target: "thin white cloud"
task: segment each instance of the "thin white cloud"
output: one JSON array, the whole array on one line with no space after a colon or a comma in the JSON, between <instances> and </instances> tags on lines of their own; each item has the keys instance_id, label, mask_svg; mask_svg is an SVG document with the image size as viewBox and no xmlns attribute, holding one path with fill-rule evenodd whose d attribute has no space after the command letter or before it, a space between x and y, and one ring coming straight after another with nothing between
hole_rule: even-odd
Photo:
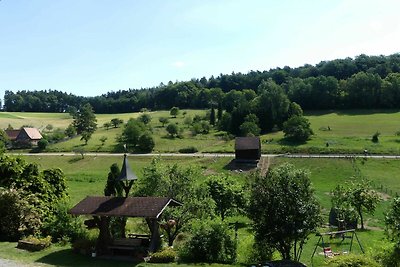
<instances>
[{"instance_id":1,"label":"thin white cloud","mask_svg":"<svg viewBox=\"0 0 400 267\"><path fill-rule=\"evenodd\" d=\"M179 68L183 68L185 65L186 64L182 61L175 61L177 62L173 62L171 65L174 67Z\"/></svg>"}]
</instances>

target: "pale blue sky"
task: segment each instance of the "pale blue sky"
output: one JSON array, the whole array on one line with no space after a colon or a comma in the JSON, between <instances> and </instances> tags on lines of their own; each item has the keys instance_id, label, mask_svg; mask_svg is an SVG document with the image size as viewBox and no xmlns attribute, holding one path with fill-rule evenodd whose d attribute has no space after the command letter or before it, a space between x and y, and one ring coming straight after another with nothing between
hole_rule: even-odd
<instances>
[{"instance_id":1,"label":"pale blue sky","mask_svg":"<svg viewBox=\"0 0 400 267\"><path fill-rule=\"evenodd\" d=\"M358 0L305 0L299 1L279 0L141 0L0 0L0 97L8 90L39 90L52 89L70 92L77 95L92 96L122 89L148 87L171 81L214 76L235 72L246 73L251 70L267 70L271 68L288 66L295 67L306 63L315 64L323 60L351 57L364 53L368 55L387 55L400 52L400 21L399 16L400 2L395 0L366 1Z\"/></svg>"}]
</instances>

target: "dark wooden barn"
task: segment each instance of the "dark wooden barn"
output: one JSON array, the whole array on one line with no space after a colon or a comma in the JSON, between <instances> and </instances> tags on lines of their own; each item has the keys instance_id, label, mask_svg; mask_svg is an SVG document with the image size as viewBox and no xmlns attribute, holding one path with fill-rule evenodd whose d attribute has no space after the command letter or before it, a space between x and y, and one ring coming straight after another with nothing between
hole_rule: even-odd
<instances>
[{"instance_id":1,"label":"dark wooden barn","mask_svg":"<svg viewBox=\"0 0 400 267\"><path fill-rule=\"evenodd\" d=\"M261 145L260 138L258 137L236 137L235 142L235 158L237 162L250 163L258 162L260 160L261 156Z\"/></svg>"}]
</instances>

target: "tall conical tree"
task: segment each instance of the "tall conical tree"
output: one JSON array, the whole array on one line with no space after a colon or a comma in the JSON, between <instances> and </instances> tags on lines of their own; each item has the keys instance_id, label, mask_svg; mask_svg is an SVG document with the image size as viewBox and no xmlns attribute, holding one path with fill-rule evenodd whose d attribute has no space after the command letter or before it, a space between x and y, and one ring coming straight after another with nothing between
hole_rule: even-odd
<instances>
[{"instance_id":1,"label":"tall conical tree","mask_svg":"<svg viewBox=\"0 0 400 267\"><path fill-rule=\"evenodd\" d=\"M215 110L213 106L211 107L210 118L210 124L214 126L216 121L215 112Z\"/></svg>"}]
</instances>

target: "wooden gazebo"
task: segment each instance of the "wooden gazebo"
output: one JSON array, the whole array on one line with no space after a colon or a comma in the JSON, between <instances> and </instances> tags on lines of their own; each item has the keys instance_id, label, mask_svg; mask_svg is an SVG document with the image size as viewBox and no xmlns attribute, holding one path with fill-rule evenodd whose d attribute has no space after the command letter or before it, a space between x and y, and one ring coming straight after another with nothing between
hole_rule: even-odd
<instances>
[{"instance_id":1,"label":"wooden gazebo","mask_svg":"<svg viewBox=\"0 0 400 267\"><path fill-rule=\"evenodd\" d=\"M94 217L94 222L100 230L98 241L95 249L102 254L108 252L114 243L110 233L109 228L110 217L138 217L145 218L150 230L150 244L148 249L151 253L155 251L160 247L159 219L164 210L169 206L180 206L181 203L166 197L120 197L98 196L88 196L70 210L69 213L75 215L90 215ZM133 242L126 242L128 250L130 245Z\"/></svg>"}]
</instances>

